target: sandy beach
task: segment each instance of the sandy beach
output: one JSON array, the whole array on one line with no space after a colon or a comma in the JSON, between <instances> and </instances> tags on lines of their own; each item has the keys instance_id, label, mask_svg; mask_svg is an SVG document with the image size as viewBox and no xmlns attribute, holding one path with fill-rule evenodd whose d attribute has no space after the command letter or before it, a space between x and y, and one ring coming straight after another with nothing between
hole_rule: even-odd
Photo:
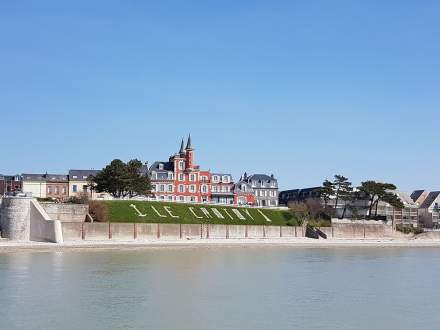
<instances>
[{"instance_id":1,"label":"sandy beach","mask_svg":"<svg viewBox=\"0 0 440 330\"><path fill-rule=\"evenodd\" d=\"M172 240L166 241L162 240L140 241L73 241L60 244L56 243L38 242L13 242L5 240L0 240L0 253L21 252L73 251L94 250L120 250L162 248L194 248L247 247L262 248L266 247L313 248L373 248L402 247L409 248L440 247L440 240L424 239L338 239L318 240L306 238L295 238L283 239L209 239L187 240Z\"/></svg>"}]
</instances>

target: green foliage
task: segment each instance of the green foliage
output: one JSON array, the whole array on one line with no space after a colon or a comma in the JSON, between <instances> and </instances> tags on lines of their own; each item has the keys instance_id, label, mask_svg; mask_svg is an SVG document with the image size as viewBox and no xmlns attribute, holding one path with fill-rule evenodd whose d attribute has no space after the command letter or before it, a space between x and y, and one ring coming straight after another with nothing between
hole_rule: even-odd
<instances>
[{"instance_id":1,"label":"green foliage","mask_svg":"<svg viewBox=\"0 0 440 330\"><path fill-rule=\"evenodd\" d=\"M304 202L292 202L288 204L291 213L298 221L301 225L305 223L318 222L322 221L322 223L331 223L331 217L327 214L327 210L321 206L319 200L313 199L309 199Z\"/></svg>"},{"instance_id":2,"label":"green foliage","mask_svg":"<svg viewBox=\"0 0 440 330\"><path fill-rule=\"evenodd\" d=\"M321 188L320 191L321 196L324 201L324 203L325 207L326 207L332 195L333 196L335 193L333 183L326 179L323 183Z\"/></svg>"},{"instance_id":3,"label":"green foliage","mask_svg":"<svg viewBox=\"0 0 440 330\"><path fill-rule=\"evenodd\" d=\"M47 197L43 198L40 197L36 198L38 202L54 202L54 199L50 197Z\"/></svg>"},{"instance_id":4,"label":"green foliage","mask_svg":"<svg viewBox=\"0 0 440 330\"><path fill-rule=\"evenodd\" d=\"M93 220L97 222L106 222L109 220L108 213L108 208L106 204L98 201L91 201L89 204L89 213Z\"/></svg>"},{"instance_id":5,"label":"green foliage","mask_svg":"<svg viewBox=\"0 0 440 330\"><path fill-rule=\"evenodd\" d=\"M409 234L413 233L416 235L420 234L424 232L424 229L420 227L414 227L411 225L397 224L396 226L396 230L401 232L405 234Z\"/></svg>"},{"instance_id":6,"label":"green foliage","mask_svg":"<svg viewBox=\"0 0 440 330\"><path fill-rule=\"evenodd\" d=\"M127 164L118 159L115 159L95 176L89 179L91 182L90 186L98 192L107 192L116 198L127 197L134 197L140 195L149 195L151 187L150 181L148 176L141 173L142 163L138 160L130 160Z\"/></svg>"},{"instance_id":7,"label":"green foliage","mask_svg":"<svg viewBox=\"0 0 440 330\"><path fill-rule=\"evenodd\" d=\"M221 205L213 205L191 204L158 202L136 201L103 201L95 202L105 205L106 207L108 221L113 222L168 223L201 223L224 224L274 225L298 225L301 223L290 211L249 208L240 208ZM244 220L238 218L233 209L238 210L245 218ZM224 217L220 220L215 214L214 208ZM207 217L200 208L204 208L209 213L211 217ZM174 218L166 211L165 207L169 208L171 213L179 218ZM272 221L267 221L260 211ZM159 216L153 208L153 207L162 215L166 217ZM133 206L144 216L140 216ZM196 216L191 212L190 207ZM246 213L249 212L250 216Z\"/></svg>"},{"instance_id":8,"label":"green foliage","mask_svg":"<svg viewBox=\"0 0 440 330\"><path fill-rule=\"evenodd\" d=\"M79 193L75 196L71 196L67 201L68 203L79 204L88 204L89 202L89 197L87 193Z\"/></svg>"},{"instance_id":9,"label":"green foliage","mask_svg":"<svg viewBox=\"0 0 440 330\"><path fill-rule=\"evenodd\" d=\"M327 219L310 219L312 220L308 221L308 225L312 226L313 227L332 227L331 220Z\"/></svg>"},{"instance_id":10,"label":"green foliage","mask_svg":"<svg viewBox=\"0 0 440 330\"><path fill-rule=\"evenodd\" d=\"M335 210L337 207L340 199L344 200L348 200L350 198L353 191L352 183L347 180L349 179L341 175L335 175L334 177L333 186L335 197Z\"/></svg>"},{"instance_id":11,"label":"green foliage","mask_svg":"<svg viewBox=\"0 0 440 330\"><path fill-rule=\"evenodd\" d=\"M379 202L383 201L388 203L395 208L402 209L404 206L398 197L394 192L397 188L394 184L388 183L384 183L373 181L366 181L362 182L358 189L362 192L368 197L370 201L369 208L369 218L372 214L372 210L374 206L376 207L375 216L377 216L377 211Z\"/></svg>"}]
</instances>

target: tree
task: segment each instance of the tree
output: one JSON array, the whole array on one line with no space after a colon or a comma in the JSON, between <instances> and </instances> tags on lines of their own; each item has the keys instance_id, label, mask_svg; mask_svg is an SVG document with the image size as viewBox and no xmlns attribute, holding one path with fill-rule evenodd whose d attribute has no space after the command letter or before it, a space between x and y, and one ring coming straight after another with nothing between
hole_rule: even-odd
<instances>
[{"instance_id":1,"label":"tree","mask_svg":"<svg viewBox=\"0 0 440 330\"><path fill-rule=\"evenodd\" d=\"M289 202L288 205L289 209L300 222L302 224L309 220L309 212L308 208L306 204L302 202Z\"/></svg>"},{"instance_id":2,"label":"tree","mask_svg":"<svg viewBox=\"0 0 440 330\"><path fill-rule=\"evenodd\" d=\"M384 183L373 181L367 181L360 183L362 184L358 188L361 192L365 193L369 200L369 204L368 217L371 217L372 211L375 205L375 218L377 215L379 202L382 201L389 203L392 206L400 209L404 207L403 204L395 193L395 191L397 188L394 184L388 183Z\"/></svg>"},{"instance_id":3,"label":"tree","mask_svg":"<svg viewBox=\"0 0 440 330\"><path fill-rule=\"evenodd\" d=\"M126 166L127 168L127 189L129 197L134 197L140 195L146 195L150 192L151 188L151 184L148 175L141 175L142 166L142 162L136 159L129 161Z\"/></svg>"},{"instance_id":4,"label":"tree","mask_svg":"<svg viewBox=\"0 0 440 330\"><path fill-rule=\"evenodd\" d=\"M139 195L144 195L148 194L151 188L150 181L147 175L141 173L142 163L136 159L128 162L127 164L118 159L115 159L95 176L91 178L92 184L97 192L106 192L110 194L115 198L133 197Z\"/></svg>"},{"instance_id":5,"label":"tree","mask_svg":"<svg viewBox=\"0 0 440 330\"><path fill-rule=\"evenodd\" d=\"M323 183L321 188L320 189L321 198L323 199L324 203L324 207L327 208L328 203L331 197L331 196L335 195L335 193L333 183L326 179Z\"/></svg>"},{"instance_id":6,"label":"tree","mask_svg":"<svg viewBox=\"0 0 440 330\"><path fill-rule=\"evenodd\" d=\"M343 199L345 202L345 199L350 197L353 190L352 185L353 184L347 180L349 179L341 175L335 175L334 178L335 178L333 182L333 188L335 192L335 205L334 207L336 211L340 199Z\"/></svg>"}]
</instances>

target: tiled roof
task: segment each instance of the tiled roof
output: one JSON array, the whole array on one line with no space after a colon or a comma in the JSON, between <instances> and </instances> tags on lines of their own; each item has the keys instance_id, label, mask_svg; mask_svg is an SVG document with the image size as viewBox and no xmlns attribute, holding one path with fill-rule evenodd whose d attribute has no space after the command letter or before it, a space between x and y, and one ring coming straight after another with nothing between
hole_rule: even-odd
<instances>
[{"instance_id":1,"label":"tiled roof","mask_svg":"<svg viewBox=\"0 0 440 330\"><path fill-rule=\"evenodd\" d=\"M100 171L98 170L69 170L69 180L72 181L82 181L87 180L88 177L97 175Z\"/></svg>"},{"instance_id":2,"label":"tiled roof","mask_svg":"<svg viewBox=\"0 0 440 330\"><path fill-rule=\"evenodd\" d=\"M429 208L434 202L439 196L440 198L440 191L435 191L437 192L430 192L426 199L425 200L421 205L420 208Z\"/></svg>"}]
</instances>

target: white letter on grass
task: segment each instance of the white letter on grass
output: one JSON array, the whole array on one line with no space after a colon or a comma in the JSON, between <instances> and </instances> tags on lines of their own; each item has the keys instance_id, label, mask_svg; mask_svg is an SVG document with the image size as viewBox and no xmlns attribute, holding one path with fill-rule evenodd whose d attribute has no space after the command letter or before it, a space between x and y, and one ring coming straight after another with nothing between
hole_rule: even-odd
<instances>
[{"instance_id":1,"label":"white letter on grass","mask_svg":"<svg viewBox=\"0 0 440 330\"><path fill-rule=\"evenodd\" d=\"M179 216L173 214L171 208L168 206L164 206L165 211L173 218L179 218Z\"/></svg>"},{"instance_id":2,"label":"white letter on grass","mask_svg":"<svg viewBox=\"0 0 440 330\"><path fill-rule=\"evenodd\" d=\"M271 222L271 221L265 214L264 215L262 211L258 209L257 211L264 217L267 222Z\"/></svg>"},{"instance_id":3,"label":"white letter on grass","mask_svg":"<svg viewBox=\"0 0 440 330\"><path fill-rule=\"evenodd\" d=\"M249 210L245 209L244 211L253 221L254 219L250 213Z\"/></svg>"},{"instance_id":4,"label":"white letter on grass","mask_svg":"<svg viewBox=\"0 0 440 330\"><path fill-rule=\"evenodd\" d=\"M156 213L159 217L168 217L166 215L160 214L154 206L151 206L151 207Z\"/></svg>"},{"instance_id":5,"label":"white letter on grass","mask_svg":"<svg viewBox=\"0 0 440 330\"><path fill-rule=\"evenodd\" d=\"M133 208L137 213L139 217L143 217L147 216L147 214L143 214L137 209L136 205L132 204L128 205Z\"/></svg>"},{"instance_id":6,"label":"white letter on grass","mask_svg":"<svg viewBox=\"0 0 440 330\"><path fill-rule=\"evenodd\" d=\"M246 220L246 218L239 212L240 211L236 209L232 209L232 212L235 213L235 214L238 218L242 220Z\"/></svg>"},{"instance_id":7,"label":"white letter on grass","mask_svg":"<svg viewBox=\"0 0 440 330\"><path fill-rule=\"evenodd\" d=\"M227 209L223 209L226 214L232 219L234 218L228 213Z\"/></svg>"},{"instance_id":8,"label":"white letter on grass","mask_svg":"<svg viewBox=\"0 0 440 330\"><path fill-rule=\"evenodd\" d=\"M221 211L219 211L215 208L211 208L211 210L217 218L222 219L224 219L224 216L219 212Z\"/></svg>"},{"instance_id":9,"label":"white letter on grass","mask_svg":"<svg viewBox=\"0 0 440 330\"><path fill-rule=\"evenodd\" d=\"M197 218L202 219L203 217L198 216L195 212L193 207L189 207L190 212Z\"/></svg>"},{"instance_id":10,"label":"white letter on grass","mask_svg":"<svg viewBox=\"0 0 440 330\"><path fill-rule=\"evenodd\" d=\"M212 218L212 217L208 210L204 208L199 209L201 210L204 215L208 218Z\"/></svg>"}]
</instances>

